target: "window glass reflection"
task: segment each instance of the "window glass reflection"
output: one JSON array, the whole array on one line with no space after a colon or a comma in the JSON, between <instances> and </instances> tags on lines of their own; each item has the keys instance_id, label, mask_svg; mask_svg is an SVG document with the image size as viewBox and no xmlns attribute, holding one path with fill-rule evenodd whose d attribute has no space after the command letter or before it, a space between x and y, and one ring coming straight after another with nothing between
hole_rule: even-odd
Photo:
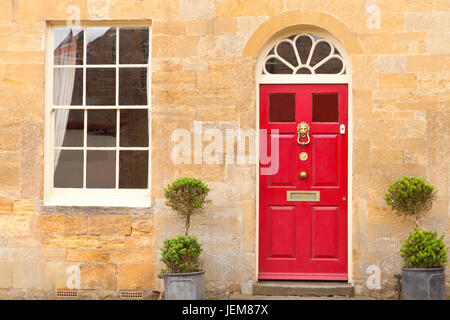
<instances>
[{"instance_id":1,"label":"window glass reflection","mask_svg":"<svg viewBox=\"0 0 450 320\"><path fill-rule=\"evenodd\" d=\"M87 64L116 64L116 28L114 27L111 28L107 27L88 27L87 30L87 34L86 38L87 42L86 52L87 60Z\"/></svg>"}]
</instances>

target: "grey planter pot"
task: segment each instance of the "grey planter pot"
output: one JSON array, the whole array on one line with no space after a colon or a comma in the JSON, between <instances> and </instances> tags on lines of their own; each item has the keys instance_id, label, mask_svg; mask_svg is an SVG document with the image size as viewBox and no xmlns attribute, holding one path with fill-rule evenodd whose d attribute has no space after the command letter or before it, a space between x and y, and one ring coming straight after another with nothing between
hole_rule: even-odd
<instances>
[{"instance_id":1,"label":"grey planter pot","mask_svg":"<svg viewBox=\"0 0 450 320\"><path fill-rule=\"evenodd\" d=\"M445 300L445 267L435 268L408 268L402 267L402 300Z\"/></svg>"},{"instance_id":2,"label":"grey planter pot","mask_svg":"<svg viewBox=\"0 0 450 320\"><path fill-rule=\"evenodd\" d=\"M205 297L205 284L204 277L205 271L199 271L201 272L187 273L181 273L163 274L164 279L165 295L165 300L203 300Z\"/></svg>"}]
</instances>

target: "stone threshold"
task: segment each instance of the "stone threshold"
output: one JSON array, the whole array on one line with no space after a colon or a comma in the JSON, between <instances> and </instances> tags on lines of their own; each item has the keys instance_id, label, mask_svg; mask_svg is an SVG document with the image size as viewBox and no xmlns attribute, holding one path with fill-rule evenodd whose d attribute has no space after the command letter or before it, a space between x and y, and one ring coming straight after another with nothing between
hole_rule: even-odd
<instances>
[{"instance_id":1,"label":"stone threshold","mask_svg":"<svg viewBox=\"0 0 450 320\"><path fill-rule=\"evenodd\" d=\"M351 284L343 282L307 281L258 281L253 284L253 296L285 296L308 297L331 297L335 296L350 297L355 297L354 286Z\"/></svg>"}]
</instances>

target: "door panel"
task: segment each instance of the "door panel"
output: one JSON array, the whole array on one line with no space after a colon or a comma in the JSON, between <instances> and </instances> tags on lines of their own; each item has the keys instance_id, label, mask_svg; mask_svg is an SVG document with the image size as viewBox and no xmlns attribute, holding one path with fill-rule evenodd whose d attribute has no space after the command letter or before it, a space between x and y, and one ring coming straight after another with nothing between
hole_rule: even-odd
<instances>
[{"instance_id":1,"label":"door panel","mask_svg":"<svg viewBox=\"0 0 450 320\"><path fill-rule=\"evenodd\" d=\"M311 175L312 179L312 186L339 186L339 136L336 134L313 134L312 137L311 153L312 173Z\"/></svg>"},{"instance_id":2,"label":"door panel","mask_svg":"<svg viewBox=\"0 0 450 320\"><path fill-rule=\"evenodd\" d=\"M279 156L279 171L270 175L260 174L259 213L259 279L312 280L347 280L347 134L341 134L339 128L341 124L347 126L347 85L260 85L260 128L268 131L267 138L279 136L279 149L267 152L272 157ZM298 138L297 127L300 122L306 122L309 126L309 135L310 141L307 145L308 136ZM305 145L298 144L297 138Z\"/></svg>"},{"instance_id":3,"label":"door panel","mask_svg":"<svg viewBox=\"0 0 450 320\"><path fill-rule=\"evenodd\" d=\"M279 148L286 151L286 156L279 159L279 167L284 169L279 171L275 174L270 176L268 185L271 187L274 186L296 186L295 177L296 167L295 162L289 161L294 156L294 149L293 147L296 142L296 138L294 134L285 134L283 133L278 135L279 139ZM270 145L270 140L273 136L269 134L267 137L267 145Z\"/></svg>"},{"instance_id":4,"label":"door panel","mask_svg":"<svg viewBox=\"0 0 450 320\"><path fill-rule=\"evenodd\" d=\"M338 231L339 207L326 207L314 206L311 207L312 223L312 228L311 232L312 236L312 252L311 259L318 259L329 258L334 259L338 257Z\"/></svg>"},{"instance_id":5,"label":"door panel","mask_svg":"<svg viewBox=\"0 0 450 320\"><path fill-rule=\"evenodd\" d=\"M296 239L295 216L295 206L270 206L269 210L271 230L271 252L270 259L279 258L295 258L296 254Z\"/></svg>"}]
</instances>

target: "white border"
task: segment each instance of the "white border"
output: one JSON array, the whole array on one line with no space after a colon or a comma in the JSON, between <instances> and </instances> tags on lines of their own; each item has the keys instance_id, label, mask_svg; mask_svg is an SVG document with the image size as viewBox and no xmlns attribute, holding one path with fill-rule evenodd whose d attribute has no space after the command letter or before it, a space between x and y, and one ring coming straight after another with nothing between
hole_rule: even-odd
<instances>
[{"instance_id":1,"label":"white border","mask_svg":"<svg viewBox=\"0 0 450 320\"><path fill-rule=\"evenodd\" d=\"M56 27L66 26L66 21L48 22L46 26L45 59L45 86L44 149L44 206L83 206L128 207L151 207L151 187L152 121L152 115L151 111L152 101L151 81L152 33L152 25L150 20L146 21L80 21L81 27L98 26L112 27L131 26L145 26L149 28L149 61L147 66L147 106L142 106L132 109L148 109L148 126L149 146L142 149L149 150L148 165L148 189L89 189L53 188L53 161L52 150L54 114L52 111L53 81L53 29ZM128 106L115 106L114 109L128 109ZM118 54L116 64L108 67L116 68L118 63ZM85 107L76 107L75 109L85 109ZM56 107L55 109L60 109L64 107ZM119 35L116 35L117 42ZM86 70L85 65L82 70ZM86 49L83 54L86 55Z\"/></svg>"},{"instance_id":2,"label":"white border","mask_svg":"<svg viewBox=\"0 0 450 320\"><path fill-rule=\"evenodd\" d=\"M255 128L259 129L259 116L260 112L259 89L259 84L348 84L348 126L347 130L348 138L348 176L347 205L348 209L347 214L347 232L348 236L347 243L348 250L347 254L348 262L348 283L353 284L353 260L352 253L353 245L352 241L353 227L353 211L352 180L353 172L352 168L353 160L353 95L352 76L353 74L351 60L345 48L336 37L326 30L319 27L308 25L298 25L283 30L274 34L266 43L260 52L257 58L255 72L255 110L256 114L255 119ZM342 75L267 75L262 74L263 66L267 55L275 44L282 39L300 33L313 33L321 37L329 40L339 51L344 61L346 74ZM255 263L256 269L255 268L256 281L259 270L259 161L257 161L256 168L256 210L255 255L256 259ZM259 160L259 139L256 140L256 154Z\"/></svg>"}]
</instances>

